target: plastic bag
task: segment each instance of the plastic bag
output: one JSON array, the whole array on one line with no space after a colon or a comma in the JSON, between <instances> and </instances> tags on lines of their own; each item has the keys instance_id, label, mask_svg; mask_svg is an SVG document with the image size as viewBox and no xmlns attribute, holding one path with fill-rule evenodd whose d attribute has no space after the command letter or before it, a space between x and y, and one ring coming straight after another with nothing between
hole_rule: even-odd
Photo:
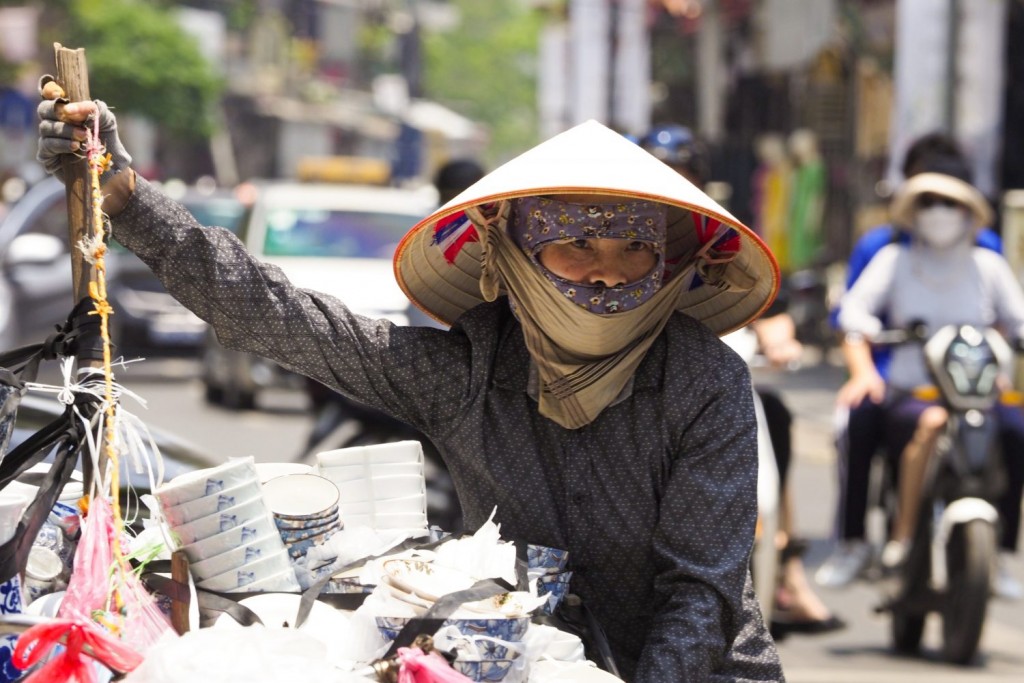
<instances>
[{"instance_id":1,"label":"plastic bag","mask_svg":"<svg viewBox=\"0 0 1024 683\"><path fill-rule=\"evenodd\" d=\"M112 543L114 534L113 515L109 502L102 498L94 498L82 527L82 533L74 560L74 568L65 597L61 604L58 617L82 621L95 621L96 612L109 628L120 632L121 641L143 654L171 628L152 596L146 591L137 575L115 566ZM122 605L116 604L115 594L123 601Z\"/></svg>"}]
</instances>

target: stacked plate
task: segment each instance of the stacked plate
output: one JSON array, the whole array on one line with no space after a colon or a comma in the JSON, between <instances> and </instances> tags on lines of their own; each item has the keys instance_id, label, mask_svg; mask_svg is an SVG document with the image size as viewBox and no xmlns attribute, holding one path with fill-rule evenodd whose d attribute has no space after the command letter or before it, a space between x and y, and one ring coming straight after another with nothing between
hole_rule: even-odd
<instances>
[{"instance_id":1,"label":"stacked plate","mask_svg":"<svg viewBox=\"0 0 1024 683\"><path fill-rule=\"evenodd\" d=\"M318 473L333 482L339 490L341 508L348 526L367 526L377 529L423 529L427 528L426 507L426 492L422 446L418 441L405 441L370 446L341 449L317 454Z\"/></svg>"},{"instance_id":2,"label":"stacked plate","mask_svg":"<svg viewBox=\"0 0 1024 683\"><path fill-rule=\"evenodd\" d=\"M452 626L461 634L460 640L465 642L465 647L456 647L455 668L473 680L500 681L514 667L516 658L525 650L523 640L530 623L530 613L546 601L526 593L504 593L480 601L464 603L443 625ZM474 578L455 569L419 560L393 559L383 561L380 588L390 598L401 602L403 611L422 616L444 595L469 588L476 582ZM375 623L384 639L393 640L411 618L378 616Z\"/></svg>"},{"instance_id":3,"label":"stacked plate","mask_svg":"<svg viewBox=\"0 0 1024 683\"><path fill-rule=\"evenodd\" d=\"M186 554L190 562L190 570L199 588L221 592L252 592L298 590L298 585L287 552L263 497L259 479L251 458L232 460L221 466L187 473L158 488L154 493L168 527L172 543Z\"/></svg>"},{"instance_id":4,"label":"stacked plate","mask_svg":"<svg viewBox=\"0 0 1024 683\"><path fill-rule=\"evenodd\" d=\"M276 477L264 482L264 499L273 515L274 522L290 556L295 559L303 557L310 548L326 541L343 526L338 504L339 496L338 488L330 480L315 474L300 473Z\"/></svg>"}]
</instances>

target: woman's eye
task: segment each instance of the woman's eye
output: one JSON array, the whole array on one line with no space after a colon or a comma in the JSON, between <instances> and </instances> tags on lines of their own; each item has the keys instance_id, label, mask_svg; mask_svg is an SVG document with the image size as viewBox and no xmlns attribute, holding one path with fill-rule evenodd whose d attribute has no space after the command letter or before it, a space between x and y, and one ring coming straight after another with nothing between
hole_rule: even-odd
<instances>
[{"instance_id":1,"label":"woman's eye","mask_svg":"<svg viewBox=\"0 0 1024 683\"><path fill-rule=\"evenodd\" d=\"M568 243L573 247L577 249L588 249L590 245L588 240L584 239L576 239Z\"/></svg>"},{"instance_id":2,"label":"woman's eye","mask_svg":"<svg viewBox=\"0 0 1024 683\"><path fill-rule=\"evenodd\" d=\"M638 251L651 250L652 246L648 242L636 240L630 242L627 247L627 251Z\"/></svg>"}]
</instances>

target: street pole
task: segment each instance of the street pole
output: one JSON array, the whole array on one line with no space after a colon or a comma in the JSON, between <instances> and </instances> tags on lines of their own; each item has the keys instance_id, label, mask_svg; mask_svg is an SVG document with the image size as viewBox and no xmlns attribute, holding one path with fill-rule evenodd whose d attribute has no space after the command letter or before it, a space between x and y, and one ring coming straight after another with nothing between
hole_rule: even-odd
<instances>
[{"instance_id":1,"label":"street pole","mask_svg":"<svg viewBox=\"0 0 1024 683\"><path fill-rule=\"evenodd\" d=\"M955 138L957 134L957 123L956 119L959 39L960 32L959 25L960 19L959 0L948 0L948 32L946 74L946 83L944 107L944 114L945 126L948 134Z\"/></svg>"}]
</instances>

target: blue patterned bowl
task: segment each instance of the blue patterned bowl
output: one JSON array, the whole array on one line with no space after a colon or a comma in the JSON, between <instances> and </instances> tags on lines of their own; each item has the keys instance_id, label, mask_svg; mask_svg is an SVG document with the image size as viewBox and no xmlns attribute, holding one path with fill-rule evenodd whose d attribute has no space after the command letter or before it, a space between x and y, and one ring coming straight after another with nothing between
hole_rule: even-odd
<instances>
[{"instance_id":1,"label":"blue patterned bowl","mask_svg":"<svg viewBox=\"0 0 1024 683\"><path fill-rule=\"evenodd\" d=\"M278 525L280 535L283 541L287 543L292 543L309 539L322 534L331 533L341 528L341 523L338 517L336 516L327 520L321 520L326 523L302 529L286 529Z\"/></svg>"},{"instance_id":2,"label":"blue patterned bowl","mask_svg":"<svg viewBox=\"0 0 1024 683\"><path fill-rule=\"evenodd\" d=\"M527 558L528 568L539 569L543 569L545 574L552 574L560 572L565 569L568 559L568 551L561 549L551 547L532 544L528 544L527 549Z\"/></svg>"},{"instance_id":3,"label":"blue patterned bowl","mask_svg":"<svg viewBox=\"0 0 1024 683\"><path fill-rule=\"evenodd\" d=\"M494 682L504 680L514 665L515 660L501 659L470 661L465 661L456 659L452 665L455 670L474 681L481 682Z\"/></svg>"},{"instance_id":4,"label":"blue patterned bowl","mask_svg":"<svg viewBox=\"0 0 1024 683\"><path fill-rule=\"evenodd\" d=\"M311 516L303 518L287 517L283 517L276 514L274 516L276 525L282 530L301 530L324 526L338 520L339 514L339 509L337 505L333 505L322 513L315 516Z\"/></svg>"},{"instance_id":5,"label":"blue patterned bowl","mask_svg":"<svg viewBox=\"0 0 1024 683\"><path fill-rule=\"evenodd\" d=\"M552 614L570 590L570 581L574 572L568 571L555 574L546 574L538 578L537 587L538 595L548 595L548 602L542 607L541 612L545 614Z\"/></svg>"},{"instance_id":6,"label":"blue patterned bowl","mask_svg":"<svg viewBox=\"0 0 1024 683\"><path fill-rule=\"evenodd\" d=\"M305 539L292 542L284 541L289 554L294 560L304 556L312 546L318 545L326 541L334 535L339 529L333 528L325 532Z\"/></svg>"},{"instance_id":7,"label":"blue patterned bowl","mask_svg":"<svg viewBox=\"0 0 1024 683\"><path fill-rule=\"evenodd\" d=\"M525 635L530 623L530 617L517 617L519 618L471 619L452 618L444 622L444 626L454 626L465 635L485 635L499 640L517 642L522 640ZM387 640L394 640L411 617L375 617L376 624L382 636Z\"/></svg>"}]
</instances>

